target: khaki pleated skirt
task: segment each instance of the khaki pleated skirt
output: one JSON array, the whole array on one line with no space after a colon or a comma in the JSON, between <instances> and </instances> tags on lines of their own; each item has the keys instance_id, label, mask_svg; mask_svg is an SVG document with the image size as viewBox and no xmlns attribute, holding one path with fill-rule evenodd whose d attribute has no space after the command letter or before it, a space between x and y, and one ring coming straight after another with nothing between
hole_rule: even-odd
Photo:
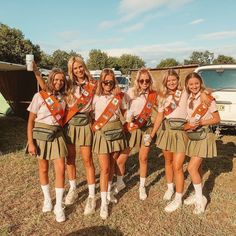
<instances>
[{"instance_id":1,"label":"khaki pleated skirt","mask_svg":"<svg viewBox=\"0 0 236 236\"><path fill-rule=\"evenodd\" d=\"M99 154L104 154L116 152L119 152L127 148L128 144L128 142L125 134L123 130L123 137L119 139L112 141L107 141L102 132L107 131L109 131L117 129L123 129L123 126L120 120L116 121L112 121L107 123L102 129L95 132L93 143L93 147L92 149L94 153Z\"/></svg>"},{"instance_id":2,"label":"khaki pleated skirt","mask_svg":"<svg viewBox=\"0 0 236 236\"><path fill-rule=\"evenodd\" d=\"M129 147L135 151L139 151L139 150L142 144L143 145L144 145L144 141L143 139L145 134L150 134L152 129L152 126L147 126L146 128L146 126L139 129L136 129L132 131L128 134L129 140Z\"/></svg>"},{"instance_id":3,"label":"khaki pleated skirt","mask_svg":"<svg viewBox=\"0 0 236 236\"><path fill-rule=\"evenodd\" d=\"M91 123L90 121L87 125L81 126L76 126L71 124L67 124L64 128L64 132L66 139L67 144L73 144L77 147L84 146L92 146L93 138L93 133L91 127Z\"/></svg>"},{"instance_id":4,"label":"khaki pleated skirt","mask_svg":"<svg viewBox=\"0 0 236 236\"><path fill-rule=\"evenodd\" d=\"M186 151L187 143L188 139L186 134L185 131L179 130L174 130L170 129L169 122L168 124L167 120L164 120L157 134L156 144L158 148L175 153L185 153Z\"/></svg>"},{"instance_id":5,"label":"khaki pleated skirt","mask_svg":"<svg viewBox=\"0 0 236 236\"><path fill-rule=\"evenodd\" d=\"M65 139L62 128L61 128L58 126L49 125L42 123L36 122L35 125L35 127L45 128L47 129L54 130L58 130L55 138L52 142L39 140L35 140L35 142L37 149L37 158L42 159L48 160L52 160L60 158L65 157L68 155L68 152L66 144Z\"/></svg>"},{"instance_id":6,"label":"khaki pleated skirt","mask_svg":"<svg viewBox=\"0 0 236 236\"><path fill-rule=\"evenodd\" d=\"M215 134L211 132L208 132L206 138L201 140L189 140L187 146L186 155L193 157L209 158L216 157L217 155L217 150L216 145Z\"/></svg>"}]
</instances>

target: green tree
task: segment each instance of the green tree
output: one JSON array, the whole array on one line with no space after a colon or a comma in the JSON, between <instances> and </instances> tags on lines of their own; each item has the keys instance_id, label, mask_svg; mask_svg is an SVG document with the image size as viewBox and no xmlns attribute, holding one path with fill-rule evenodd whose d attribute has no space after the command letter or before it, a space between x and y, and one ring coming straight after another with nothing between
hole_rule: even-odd
<instances>
[{"instance_id":1,"label":"green tree","mask_svg":"<svg viewBox=\"0 0 236 236\"><path fill-rule=\"evenodd\" d=\"M37 65L40 67L46 69L52 69L53 65L53 60L52 56L47 54L43 52L41 52L41 62Z\"/></svg>"},{"instance_id":2,"label":"green tree","mask_svg":"<svg viewBox=\"0 0 236 236\"><path fill-rule=\"evenodd\" d=\"M107 67L112 68L114 68L116 70L120 70L119 59L118 57L113 57L109 56L107 62Z\"/></svg>"},{"instance_id":3,"label":"green tree","mask_svg":"<svg viewBox=\"0 0 236 236\"><path fill-rule=\"evenodd\" d=\"M135 55L127 54L123 54L119 59L119 63L121 70L123 74L128 74L129 70L132 69L138 69L146 65L143 59Z\"/></svg>"},{"instance_id":4,"label":"green tree","mask_svg":"<svg viewBox=\"0 0 236 236\"><path fill-rule=\"evenodd\" d=\"M23 33L19 30L14 28L10 28L10 27L4 24L0 24L0 60L2 61L14 63L25 64L25 55L30 53L33 54L36 62L40 62L41 58L41 53L40 46L36 44L35 46L30 40L24 38L24 37Z\"/></svg>"},{"instance_id":5,"label":"green tree","mask_svg":"<svg viewBox=\"0 0 236 236\"><path fill-rule=\"evenodd\" d=\"M236 61L233 57L229 56L222 55L218 55L218 56L217 58L213 60L213 64L236 64Z\"/></svg>"},{"instance_id":6,"label":"green tree","mask_svg":"<svg viewBox=\"0 0 236 236\"><path fill-rule=\"evenodd\" d=\"M89 53L89 57L87 63L88 69L93 70L103 69L107 67L108 67L108 55L104 52L103 52L99 49L92 49Z\"/></svg>"},{"instance_id":7,"label":"green tree","mask_svg":"<svg viewBox=\"0 0 236 236\"><path fill-rule=\"evenodd\" d=\"M184 62L185 65L192 64L207 65L212 64L214 57L214 53L212 53L207 50L203 52L199 51L194 51L191 55L189 59L185 59Z\"/></svg>"},{"instance_id":8,"label":"green tree","mask_svg":"<svg viewBox=\"0 0 236 236\"><path fill-rule=\"evenodd\" d=\"M157 66L157 68L170 67L174 66L178 66L180 64L176 59L172 58L165 58L167 59L162 59L161 61Z\"/></svg>"},{"instance_id":9,"label":"green tree","mask_svg":"<svg viewBox=\"0 0 236 236\"><path fill-rule=\"evenodd\" d=\"M65 51L61 50L57 49L59 50L54 51L52 55L52 61L53 67L55 67L60 68L66 72L67 72L67 66L69 58L73 56L78 56L82 58L83 60L83 57L79 54L73 51L71 51L68 53Z\"/></svg>"}]
</instances>

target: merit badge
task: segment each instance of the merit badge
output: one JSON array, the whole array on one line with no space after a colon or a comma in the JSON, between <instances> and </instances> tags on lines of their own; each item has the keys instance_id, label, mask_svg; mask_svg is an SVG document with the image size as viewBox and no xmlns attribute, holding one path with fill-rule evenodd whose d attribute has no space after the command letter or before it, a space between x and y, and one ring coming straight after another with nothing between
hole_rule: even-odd
<instances>
[{"instance_id":1,"label":"merit badge","mask_svg":"<svg viewBox=\"0 0 236 236\"><path fill-rule=\"evenodd\" d=\"M177 107L175 103L171 103L171 108L174 109Z\"/></svg>"},{"instance_id":2,"label":"merit badge","mask_svg":"<svg viewBox=\"0 0 236 236\"><path fill-rule=\"evenodd\" d=\"M94 128L97 130L99 129L99 126L97 125L96 124Z\"/></svg>"},{"instance_id":3,"label":"merit badge","mask_svg":"<svg viewBox=\"0 0 236 236\"><path fill-rule=\"evenodd\" d=\"M196 114L195 117L196 121L200 120L201 116L202 115Z\"/></svg>"},{"instance_id":4,"label":"merit badge","mask_svg":"<svg viewBox=\"0 0 236 236\"><path fill-rule=\"evenodd\" d=\"M84 104L80 103L78 105L77 103L77 108L80 109L84 106L82 105Z\"/></svg>"},{"instance_id":5,"label":"merit badge","mask_svg":"<svg viewBox=\"0 0 236 236\"><path fill-rule=\"evenodd\" d=\"M117 105L119 101L118 99L114 98L112 102L112 104Z\"/></svg>"},{"instance_id":6,"label":"merit badge","mask_svg":"<svg viewBox=\"0 0 236 236\"><path fill-rule=\"evenodd\" d=\"M61 115L57 114L56 117L57 120L60 120L61 119Z\"/></svg>"},{"instance_id":7,"label":"merit badge","mask_svg":"<svg viewBox=\"0 0 236 236\"><path fill-rule=\"evenodd\" d=\"M106 120L108 119L108 115L107 117L105 114L101 116Z\"/></svg>"},{"instance_id":8,"label":"merit badge","mask_svg":"<svg viewBox=\"0 0 236 236\"><path fill-rule=\"evenodd\" d=\"M140 124L141 123L144 121L144 120L145 119L141 118L138 120Z\"/></svg>"},{"instance_id":9,"label":"merit badge","mask_svg":"<svg viewBox=\"0 0 236 236\"><path fill-rule=\"evenodd\" d=\"M82 93L84 96L88 96L90 94L85 90L83 89Z\"/></svg>"},{"instance_id":10,"label":"merit badge","mask_svg":"<svg viewBox=\"0 0 236 236\"><path fill-rule=\"evenodd\" d=\"M152 105L149 101L146 106L148 109L151 109Z\"/></svg>"},{"instance_id":11,"label":"merit badge","mask_svg":"<svg viewBox=\"0 0 236 236\"><path fill-rule=\"evenodd\" d=\"M49 97L45 100L48 105L52 105L54 103L52 99Z\"/></svg>"},{"instance_id":12,"label":"merit badge","mask_svg":"<svg viewBox=\"0 0 236 236\"><path fill-rule=\"evenodd\" d=\"M179 98L181 94L181 91L180 90L176 90L175 96Z\"/></svg>"}]
</instances>

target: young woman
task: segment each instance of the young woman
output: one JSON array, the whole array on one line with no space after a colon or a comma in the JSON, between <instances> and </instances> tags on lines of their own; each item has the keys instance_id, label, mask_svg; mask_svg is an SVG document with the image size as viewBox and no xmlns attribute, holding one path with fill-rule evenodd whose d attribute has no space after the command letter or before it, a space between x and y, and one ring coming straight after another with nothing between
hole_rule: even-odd
<instances>
[{"instance_id":1,"label":"young woman","mask_svg":"<svg viewBox=\"0 0 236 236\"><path fill-rule=\"evenodd\" d=\"M187 101L188 95L186 91L181 87L180 83L180 79L177 73L171 68L166 74L162 82L162 85L160 90L158 112L151 135L152 139L162 123L162 125L156 141L156 145L162 150L165 160L165 169L167 184L167 190L164 195L163 200L171 200L171 198L174 193L174 186L173 179L175 179L176 191L174 200L169 203L165 208L165 212L172 212L182 206L182 196L184 185L184 181L183 164L185 157L186 148L187 142L187 137L185 132L183 128L186 122L187 108ZM202 95L203 100L204 99L205 95Z\"/></svg>"},{"instance_id":2,"label":"young woman","mask_svg":"<svg viewBox=\"0 0 236 236\"><path fill-rule=\"evenodd\" d=\"M92 78L83 60L79 57L71 57L68 62L68 67L69 83L68 94L66 98L67 106L65 117L63 121L64 129L68 150L67 163L67 170L70 188L65 199L65 204L70 205L74 203L78 195L76 188L76 155L80 151L86 171L89 194L86 203L84 212L85 216L94 213L96 205L95 192L95 170L93 162L91 149L93 136L91 128L91 121L90 114L92 103L92 101L96 87L95 81ZM38 74L36 76L41 88L45 88L45 83Z\"/></svg>"},{"instance_id":3,"label":"young woman","mask_svg":"<svg viewBox=\"0 0 236 236\"><path fill-rule=\"evenodd\" d=\"M129 144L129 148L122 152L117 160L117 174L116 193L126 186L123 181L123 177L125 170L125 163L132 148L139 152L140 176L139 196L140 200L145 200L147 197L145 186L145 182L147 174L148 162L148 155L150 148L149 146L151 141L150 134L152 127L151 116L153 107L157 104L157 92L153 88L153 79L148 69L143 68L138 71L136 78L134 82L134 87L128 90L128 95L130 100L129 105L130 107L126 114L127 128L130 134Z\"/></svg>"},{"instance_id":4,"label":"young woman","mask_svg":"<svg viewBox=\"0 0 236 236\"><path fill-rule=\"evenodd\" d=\"M93 129L95 132L93 144L93 152L97 154L98 156L100 168L100 180L101 202L100 217L105 220L108 216L108 206L107 199L112 201L110 194L113 175L114 165L119 153L127 147L127 141L124 133L123 128L120 117L126 108L126 99L123 93L117 93L116 92L114 96L114 90L118 87L115 77L114 73L112 69L104 69L101 74L98 83L96 94L93 101L93 106L95 117L95 121L93 125Z\"/></svg>"},{"instance_id":5,"label":"young woman","mask_svg":"<svg viewBox=\"0 0 236 236\"><path fill-rule=\"evenodd\" d=\"M75 163L76 159L76 155L79 150L81 154L86 171L89 194L85 207L84 214L87 215L94 213L96 205L95 192L95 170L92 157L92 151L91 153L93 134L91 128L91 122L90 113L94 94L96 87L95 81L92 78L83 60L78 57L71 57L68 62L68 71L70 86L69 96L67 98L67 102L69 109L64 123L68 125L65 126L65 133L67 141L68 151L69 153L67 159L67 169L70 186L70 188L65 200L65 204L68 205L73 204L78 195L76 189L76 167Z\"/></svg>"},{"instance_id":6,"label":"young woman","mask_svg":"<svg viewBox=\"0 0 236 236\"><path fill-rule=\"evenodd\" d=\"M185 204L189 204L194 203L195 205L194 214L199 214L204 212L207 203L207 199L202 194L202 179L199 170L202 163L203 158L211 158L217 156L215 137L214 133L212 131L211 125L216 124L220 121L220 117L217 109L215 100L212 99L210 106L208 106L200 101L200 94L205 88L202 79L198 74L193 72L188 75L185 80L185 86L189 95L190 93L187 103L187 120L188 122L185 128L187 129L187 134L189 137L186 154L191 157L190 161L188 165L188 170L191 177L195 192L195 194L184 201Z\"/></svg>"},{"instance_id":7,"label":"young woman","mask_svg":"<svg viewBox=\"0 0 236 236\"><path fill-rule=\"evenodd\" d=\"M65 215L62 206L62 201L64 190L65 157L68 153L61 126L66 104L63 98L66 92L67 84L64 72L59 69L53 69L49 75L45 90L43 90L35 94L31 103L28 108L29 114L27 133L28 139L28 151L30 155L34 155L38 158L39 174L40 182L44 197L44 201L42 211L47 212L52 210L52 205L49 188L49 180L48 176L49 160L53 160L55 171L55 180L56 204L54 207L54 212L56 216L56 221L61 222L65 221ZM39 73L36 70L35 73Z\"/></svg>"}]
</instances>

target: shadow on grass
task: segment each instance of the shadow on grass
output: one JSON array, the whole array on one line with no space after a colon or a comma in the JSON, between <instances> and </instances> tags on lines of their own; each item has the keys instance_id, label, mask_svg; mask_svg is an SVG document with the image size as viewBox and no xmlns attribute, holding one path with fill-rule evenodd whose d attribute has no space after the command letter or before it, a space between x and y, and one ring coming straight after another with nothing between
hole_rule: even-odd
<instances>
[{"instance_id":1,"label":"shadow on grass","mask_svg":"<svg viewBox=\"0 0 236 236\"><path fill-rule=\"evenodd\" d=\"M24 120L18 117L10 116L3 116L5 117L0 117L0 151L2 155L5 154L18 151L24 149L26 145L27 140L27 136L26 132L27 122Z\"/></svg>"},{"instance_id":2,"label":"shadow on grass","mask_svg":"<svg viewBox=\"0 0 236 236\"><path fill-rule=\"evenodd\" d=\"M120 236L124 235L120 230L116 229L111 229L110 227L106 226L92 226L94 227L89 227L70 233L65 235L68 236L78 236L76 235L83 236L116 236Z\"/></svg>"},{"instance_id":3,"label":"shadow on grass","mask_svg":"<svg viewBox=\"0 0 236 236\"><path fill-rule=\"evenodd\" d=\"M203 189L203 194L207 197L209 204L211 200L210 195L214 188L216 179L218 177L223 173L227 173L232 172L233 168L233 159L236 158L236 147L235 143L231 142L224 144L222 140L218 140L216 141L217 145L218 156L214 158L211 158L203 159L202 173L203 177L209 170L210 173L208 177L205 181ZM186 197L190 195L188 194L193 191L193 187L191 183L186 192ZM227 155L225 155L226 153L227 151Z\"/></svg>"}]
</instances>

